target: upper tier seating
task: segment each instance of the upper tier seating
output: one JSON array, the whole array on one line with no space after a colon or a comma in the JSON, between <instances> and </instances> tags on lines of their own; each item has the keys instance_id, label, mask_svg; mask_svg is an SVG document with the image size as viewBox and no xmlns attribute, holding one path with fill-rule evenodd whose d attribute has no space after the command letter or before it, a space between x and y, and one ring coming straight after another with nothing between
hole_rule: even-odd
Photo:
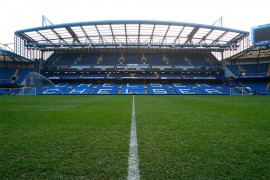
<instances>
[{"instance_id":1,"label":"upper tier seating","mask_svg":"<svg viewBox=\"0 0 270 180\"><path fill-rule=\"evenodd\" d=\"M270 64L265 63L263 64L254 64L236 65L227 65L227 67L236 77L249 76L266 76L268 73L268 69L270 65Z\"/></svg>"},{"instance_id":2,"label":"upper tier seating","mask_svg":"<svg viewBox=\"0 0 270 180\"><path fill-rule=\"evenodd\" d=\"M164 65L173 66L220 66L220 62L210 53L162 53L121 53L65 53L67 54L61 53L53 53L48 59L43 66L74 66L78 65L83 66L93 66L97 65L104 66L114 66L122 64L124 65L129 64L151 65L156 66L166 66Z\"/></svg>"}]
</instances>

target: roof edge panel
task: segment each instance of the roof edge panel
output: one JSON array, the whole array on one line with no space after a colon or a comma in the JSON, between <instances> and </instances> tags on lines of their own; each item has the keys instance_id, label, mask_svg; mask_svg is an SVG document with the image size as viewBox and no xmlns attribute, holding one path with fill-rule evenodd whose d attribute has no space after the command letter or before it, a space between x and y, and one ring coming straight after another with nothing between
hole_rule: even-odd
<instances>
[{"instance_id":1,"label":"roof edge panel","mask_svg":"<svg viewBox=\"0 0 270 180\"><path fill-rule=\"evenodd\" d=\"M186 26L195 27L212 29L221 30L239 33L244 34L249 34L249 32L245 31L228 28L216 26L200 24L192 23L181 22L169 21L148 20L104 20L102 21L94 21L78 22L70 23L58 24L40 27L31 28L27 29L19 30L14 33L17 35L23 33L34 31L44 30L48 29L59 28L72 27L76 26L95 25L118 24L146 24L165 25L171 25Z\"/></svg>"}]
</instances>

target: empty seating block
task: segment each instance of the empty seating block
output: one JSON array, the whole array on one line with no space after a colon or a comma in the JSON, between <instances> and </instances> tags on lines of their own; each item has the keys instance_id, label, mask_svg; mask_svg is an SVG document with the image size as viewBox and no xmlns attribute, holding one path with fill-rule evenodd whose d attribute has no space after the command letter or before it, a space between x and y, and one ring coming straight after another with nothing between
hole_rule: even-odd
<instances>
[{"instance_id":1,"label":"empty seating block","mask_svg":"<svg viewBox=\"0 0 270 180\"><path fill-rule=\"evenodd\" d=\"M174 90L177 94L202 94L195 85L187 84L182 84L175 83L171 84L171 88L172 86Z\"/></svg>"},{"instance_id":2,"label":"empty seating block","mask_svg":"<svg viewBox=\"0 0 270 180\"><path fill-rule=\"evenodd\" d=\"M226 93L223 89L222 87L218 88L214 85L202 84L196 84L196 85L200 91L204 94L226 94Z\"/></svg>"},{"instance_id":3,"label":"empty seating block","mask_svg":"<svg viewBox=\"0 0 270 180\"><path fill-rule=\"evenodd\" d=\"M91 84L69 84L67 87L65 92L63 93L68 94L89 94L94 86L96 86L96 84L89 83Z\"/></svg>"},{"instance_id":4,"label":"empty seating block","mask_svg":"<svg viewBox=\"0 0 270 180\"><path fill-rule=\"evenodd\" d=\"M174 92L170 89L169 89L167 84L155 83L149 83L151 84L147 84L149 94L161 94L159 95L163 94L165 95L168 94L174 94Z\"/></svg>"},{"instance_id":5,"label":"empty seating block","mask_svg":"<svg viewBox=\"0 0 270 180\"><path fill-rule=\"evenodd\" d=\"M254 64L236 65L227 65L226 67L237 77L254 76L258 76L258 77L262 76L266 76L268 73L268 68L269 64L265 63L263 64Z\"/></svg>"},{"instance_id":6,"label":"empty seating block","mask_svg":"<svg viewBox=\"0 0 270 180\"><path fill-rule=\"evenodd\" d=\"M29 73L33 71L33 68L0 68L0 85L18 85L22 83L29 74Z\"/></svg>"},{"instance_id":7,"label":"empty seating block","mask_svg":"<svg viewBox=\"0 0 270 180\"><path fill-rule=\"evenodd\" d=\"M127 83L126 84L122 84L120 92L120 94L146 94L145 88L147 88L143 86L145 85L143 84Z\"/></svg>"},{"instance_id":8,"label":"empty seating block","mask_svg":"<svg viewBox=\"0 0 270 180\"><path fill-rule=\"evenodd\" d=\"M93 87L93 92L90 94L117 94L118 89L119 85L120 84L108 83L100 83L102 84L98 84L98 85Z\"/></svg>"}]
</instances>

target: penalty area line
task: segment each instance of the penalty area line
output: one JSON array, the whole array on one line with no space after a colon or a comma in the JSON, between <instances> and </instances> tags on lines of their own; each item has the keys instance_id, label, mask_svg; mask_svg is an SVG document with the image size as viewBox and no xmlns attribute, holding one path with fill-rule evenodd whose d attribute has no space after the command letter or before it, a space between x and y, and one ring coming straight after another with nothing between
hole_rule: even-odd
<instances>
[{"instance_id":1,"label":"penalty area line","mask_svg":"<svg viewBox=\"0 0 270 180\"><path fill-rule=\"evenodd\" d=\"M132 110L131 125L131 132L130 141L129 156L129 160L128 175L127 179L130 180L138 180L140 179L139 170L139 165L138 152L137 135L136 125L135 108L135 99L133 94L132 106Z\"/></svg>"}]
</instances>

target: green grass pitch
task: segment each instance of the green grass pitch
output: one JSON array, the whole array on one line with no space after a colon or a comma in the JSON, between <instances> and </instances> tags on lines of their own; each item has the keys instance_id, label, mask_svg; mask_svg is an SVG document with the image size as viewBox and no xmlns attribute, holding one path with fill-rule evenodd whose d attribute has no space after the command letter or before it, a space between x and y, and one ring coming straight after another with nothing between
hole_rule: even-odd
<instances>
[{"instance_id":1,"label":"green grass pitch","mask_svg":"<svg viewBox=\"0 0 270 180\"><path fill-rule=\"evenodd\" d=\"M141 179L270 179L270 96L142 96L136 95L135 99L139 163L140 175ZM130 137L132 96L51 96L0 96L0 179L126 179L128 171L129 141Z\"/></svg>"}]
</instances>

